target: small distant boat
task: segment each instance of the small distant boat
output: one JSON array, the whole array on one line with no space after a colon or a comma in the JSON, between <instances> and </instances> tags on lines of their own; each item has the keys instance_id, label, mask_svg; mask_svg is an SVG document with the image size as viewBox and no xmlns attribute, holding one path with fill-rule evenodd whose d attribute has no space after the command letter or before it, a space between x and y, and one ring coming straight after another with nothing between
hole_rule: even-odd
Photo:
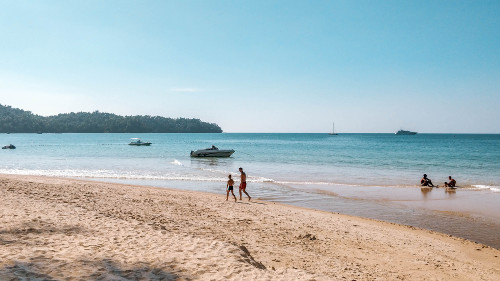
<instances>
[{"instance_id":1,"label":"small distant boat","mask_svg":"<svg viewBox=\"0 0 500 281\"><path fill-rule=\"evenodd\" d=\"M137 146L149 146L153 143L149 142L143 142L138 138L131 138L132 141L128 144L130 145Z\"/></svg>"},{"instance_id":2,"label":"small distant boat","mask_svg":"<svg viewBox=\"0 0 500 281\"><path fill-rule=\"evenodd\" d=\"M202 149L194 151L191 151L190 157L230 157L235 151L231 149L232 150L221 150L214 146L210 148Z\"/></svg>"},{"instance_id":3,"label":"small distant boat","mask_svg":"<svg viewBox=\"0 0 500 281\"><path fill-rule=\"evenodd\" d=\"M333 131L328 134L331 135L337 135L339 134L335 133L334 127L334 123L333 122L332 130Z\"/></svg>"},{"instance_id":4,"label":"small distant boat","mask_svg":"<svg viewBox=\"0 0 500 281\"><path fill-rule=\"evenodd\" d=\"M406 130L400 130L394 134L397 135L414 135L418 133L416 132L408 131Z\"/></svg>"},{"instance_id":5,"label":"small distant boat","mask_svg":"<svg viewBox=\"0 0 500 281\"><path fill-rule=\"evenodd\" d=\"M8 144L10 145L6 145L1 148L3 149L17 149L15 148L17 147L12 144Z\"/></svg>"}]
</instances>

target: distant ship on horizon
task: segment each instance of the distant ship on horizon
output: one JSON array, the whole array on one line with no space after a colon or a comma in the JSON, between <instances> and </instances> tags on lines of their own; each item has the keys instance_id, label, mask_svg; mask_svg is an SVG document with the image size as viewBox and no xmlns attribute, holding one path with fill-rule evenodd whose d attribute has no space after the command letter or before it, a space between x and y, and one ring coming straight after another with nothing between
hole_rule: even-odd
<instances>
[{"instance_id":1,"label":"distant ship on horizon","mask_svg":"<svg viewBox=\"0 0 500 281\"><path fill-rule=\"evenodd\" d=\"M397 135L414 135L418 133L416 132L408 131L406 130L400 130L394 134Z\"/></svg>"}]
</instances>

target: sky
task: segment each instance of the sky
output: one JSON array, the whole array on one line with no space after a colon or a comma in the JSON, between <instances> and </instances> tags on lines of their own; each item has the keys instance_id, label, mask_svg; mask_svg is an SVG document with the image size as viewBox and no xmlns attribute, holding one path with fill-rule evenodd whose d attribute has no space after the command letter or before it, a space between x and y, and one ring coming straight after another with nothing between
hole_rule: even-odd
<instances>
[{"instance_id":1,"label":"sky","mask_svg":"<svg viewBox=\"0 0 500 281\"><path fill-rule=\"evenodd\" d=\"M91 112L96 110L123 115L156 115L175 118L196 118L219 125L226 132L324 133L331 131L333 122L338 133L388 133L403 129L427 133L500 133L500 1L419 0L415 1L368 0L364 1L222 0L175 1L51 0L0 0L0 104L13 106L45 116L71 112Z\"/></svg>"}]
</instances>

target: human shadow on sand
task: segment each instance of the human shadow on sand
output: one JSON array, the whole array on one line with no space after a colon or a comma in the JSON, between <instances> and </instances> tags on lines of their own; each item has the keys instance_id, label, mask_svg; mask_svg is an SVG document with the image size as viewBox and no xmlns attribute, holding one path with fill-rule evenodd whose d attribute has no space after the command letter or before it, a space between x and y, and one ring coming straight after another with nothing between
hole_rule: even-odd
<instances>
[{"instance_id":1,"label":"human shadow on sand","mask_svg":"<svg viewBox=\"0 0 500 281\"><path fill-rule=\"evenodd\" d=\"M25 243L23 237L28 235L59 234L71 235L85 232L88 231L79 226L71 225L67 225L60 227L58 227L54 224L36 220L37 221L22 222L17 225L6 228L0 228L0 245L3 245L15 243Z\"/></svg>"},{"instance_id":2,"label":"human shadow on sand","mask_svg":"<svg viewBox=\"0 0 500 281\"><path fill-rule=\"evenodd\" d=\"M172 272L168 272L158 268L152 267L145 263L121 265L120 263L109 259L105 259L98 261L79 261L71 264L72 267L82 267L80 268L75 268L77 272L80 271L79 277L75 275L71 268L65 269L51 264L51 261L44 260L43 264L38 261L38 258L31 258L29 262L25 262L17 261L10 265L0 268L0 280L38 280L42 281L71 280L161 280L179 280L188 281L193 279L188 277L179 275ZM87 272L83 270L85 268L92 269ZM54 261L55 264L60 261Z\"/></svg>"}]
</instances>

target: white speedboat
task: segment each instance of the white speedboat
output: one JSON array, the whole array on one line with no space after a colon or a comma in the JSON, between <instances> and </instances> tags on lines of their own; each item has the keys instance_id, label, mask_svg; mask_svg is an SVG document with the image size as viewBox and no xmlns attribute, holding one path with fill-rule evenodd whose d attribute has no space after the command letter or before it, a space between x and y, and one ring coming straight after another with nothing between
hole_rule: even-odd
<instances>
[{"instance_id":1,"label":"white speedboat","mask_svg":"<svg viewBox=\"0 0 500 281\"><path fill-rule=\"evenodd\" d=\"M131 138L131 143L130 141L129 145L138 146L149 146L153 143L149 142L143 142L138 138Z\"/></svg>"},{"instance_id":2,"label":"white speedboat","mask_svg":"<svg viewBox=\"0 0 500 281\"><path fill-rule=\"evenodd\" d=\"M414 135L418 133L416 132L408 131L404 130L400 130L394 134L399 135Z\"/></svg>"},{"instance_id":3,"label":"white speedboat","mask_svg":"<svg viewBox=\"0 0 500 281\"><path fill-rule=\"evenodd\" d=\"M210 148L197 150L195 151L191 151L191 157L230 157L235 151L231 149L232 150L221 150L214 146Z\"/></svg>"}]
</instances>

